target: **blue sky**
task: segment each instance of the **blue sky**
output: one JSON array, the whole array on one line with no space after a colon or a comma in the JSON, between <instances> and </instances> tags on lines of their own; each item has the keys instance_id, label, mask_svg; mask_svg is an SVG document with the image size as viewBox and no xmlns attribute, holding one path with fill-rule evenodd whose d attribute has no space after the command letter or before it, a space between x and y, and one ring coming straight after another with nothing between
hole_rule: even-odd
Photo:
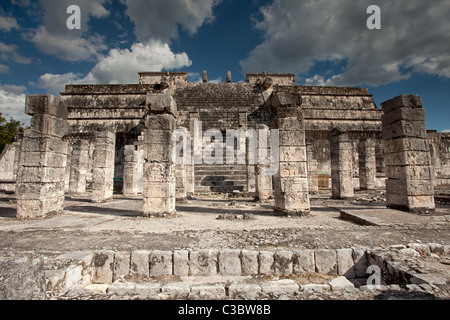
<instances>
[{"instance_id":1,"label":"blue sky","mask_svg":"<svg viewBox=\"0 0 450 320\"><path fill-rule=\"evenodd\" d=\"M297 85L361 86L369 88L377 104L403 93L422 95L427 113L427 129L450 130L450 0L389 0L140 0L2 0L0 4L0 112L28 123L29 117L23 114L25 94L46 93L60 94L66 84L138 83L137 72L167 70L188 71L190 81L199 81L203 70L207 70L209 81L224 82L228 70L232 71L233 82L245 81L245 73L266 71L296 73ZM366 12L369 5L378 5L381 10L381 30L369 30L365 24L370 15ZM70 15L66 13L68 5L78 5L81 10L81 30L69 30L66 23Z\"/></svg>"}]
</instances>

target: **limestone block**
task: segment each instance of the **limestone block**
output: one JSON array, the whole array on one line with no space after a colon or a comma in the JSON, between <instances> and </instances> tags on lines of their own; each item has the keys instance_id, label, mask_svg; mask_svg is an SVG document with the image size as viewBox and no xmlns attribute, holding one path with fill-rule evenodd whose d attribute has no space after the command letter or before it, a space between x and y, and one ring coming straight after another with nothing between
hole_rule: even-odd
<instances>
[{"instance_id":1,"label":"limestone block","mask_svg":"<svg viewBox=\"0 0 450 320\"><path fill-rule=\"evenodd\" d=\"M385 153L389 154L392 153L402 152L409 151L421 151L425 152L429 151L429 147L426 139L415 137L411 137L407 139L394 139L385 141Z\"/></svg>"},{"instance_id":2,"label":"limestone block","mask_svg":"<svg viewBox=\"0 0 450 320\"><path fill-rule=\"evenodd\" d=\"M200 250L194 251L190 253L190 271L192 276L210 276L217 275L218 251L213 249L208 250Z\"/></svg>"},{"instance_id":3,"label":"limestone block","mask_svg":"<svg viewBox=\"0 0 450 320\"><path fill-rule=\"evenodd\" d=\"M236 250L224 249L219 252L218 258L219 274L225 276L240 276L242 271L241 268L241 261L240 256L241 252L240 250Z\"/></svg>"},{"instance_id":4,"label":"limestone block","mask_svg":"<svg viewBox=\"0 0 450 320\"><path fill-rule=\"evenodd\" d=\"M174 168L172 164L167 162L161 163L146 163L144 166L144 172L146 181L157 182L175 182Z\"/></svg>"},{"instance_id":5,"label":"limestone block","mask_svg":"<svg viewBox=\"0 0 450 320\"><path fill-rule=\"evenodd\" d=\"M294 274L314 273L315 271L315 259L314 250L306 249L302 250L298 250L294 251L293 256L293 270Z\"/></svg>"},{"instance_id":6,"label":"limestone block","mask_svg":"<svg viewBox=\"0 0 450 320\"><path fill-rule=\"evenodd\" d=\"M285 146L305 146L305 131L299 130L294 130L290 131L284 130L280 130L279 133L279 139L280 145Z\"/></svg>"},{"instance_id":7,"label":"limestone block","mask_svg":"<svg viewBox=\"0 0 450 320\"><path fill-rule=\"evenodd\" d=\"M330 286L333 291L342 290L350 290L355 288L353 284L345 277L343 276L341 276L329 282L329 284Z\"/></svg>"},{"instance_id":8,"label":"limestone block","mask_svg":"<svg viewBox=\"0 0 450 320\"><path fill-rule=\"evenodd\" d=\"M280 146L279 150L280 154L280 162L292 162L299 161L306 162L307 160L306 148L304 147L297 147Z\"/></svg>"},{"instance_id":9,"label":"limestone block","mask_svg":"<svg viewBox=\"0 0 450 320\"><path fill-rule=\"evenodd\" d=\"M189 260L189 252L186 250L175 250L173 254L173 275L176 276L188 276L189 274L190 265Z\"/></svg>"},{"instance_id":10,"label":"limestone block","mask_svg":"<svg viewBox=\"0 0 450 320\"><path fill-rule=\"evenodd\" d=\"M382 116L382 125L385 126L394 123L398 121L425 121L425 110L421 108L416 108L402 107L397 109L390 112L386 113Z\"/></svg>"},{"instance_id":11,"label":"limestone block","mask_svg":"<svg viewBox=\"0 0 450 320\"><path fill-rule=\"evenodd\" d=\"M81 285L83 276L82 275L83 267L79 265L78 266L74 265L70 265L67 269L65 273L65 277L64 286L65 289L70 289L77 288Z\"/></svg>"},{"instance_id":12,"label":"limestone block","mask_svg":"<svg viewBox=\"0 0 450 320\"><path fill-rule=\"evenodd\" d=\"M31 130L44 135L59 138L61 138L69 131L70 127L68 121L65 119L57 117L47 114L35 114L30 121Z\"/></svg>"},{"instance_id":13,"label":"limestone block","mask_svg":"<svg viewBox=\"0 0 450 320\"><path fill-rule=\"evenodd\" d=\"M286 280L271 281L264 283L261 287L263 292L267 294L271 294L277 296L284 294L293 294L297 291L299 290L299 286L292 280L284 279Z\"/></svg>"},{"instance_id":14,"label":"limestone block","mask_svg":"<svg viewBox=\"0 0 450 320\"><path fill-rule=\"evenodd\" d=\"M414 108L419 108L423 107L423 102L420 96L410 95L400 95L381 104L384 113L387 113L397 109L405 107Z\"/></svg>"},{"instance_id":15,"label":"limestone block","mask_svg":"<svg viewBox=\"0 0 450 320\"><path fill-rule=\"evenodd\" d=\"M349 279L355 278L355 274L353 258L353 250L350 248L346 249L338 249L336 250L337 258L337 270L339 275L344 276Z\"/></svg>"},{"instance_id":16,"label":"limestone block","mask_svg":"<svg viewBox=\"0 0 450 320\"><path fill-rule=\"evenodd\" d=\"M64 197L48 198L48 197L42 200L24 199L18 198L17 205L17 218L33 218L42 217L49 213L60 213L63 209L64 201Z\"/></svg>"},{"instance_id":17,"label":"limestone block","mask_svg":"<svg viewBox=\"0 0 450 320\"><path fill-rule=\"evenodd\" d=\"M293 253L290 251L277 251L274 255L274 274L280 276L287 276L292 274L293 272Z\"/></svg>"},{"instance_id":18,"label":"limestone block","mask_svg":"<svg viewBox=\"0 0 450 320\"><path fill-rule=\"evenodd\" d=\"M335 250L325 249L316 249L315 252L316 271L320 274L336 274L337 272L337 257L336 252Z\"/></svg>"},{"instance_id":19,"label":"limestone block","mask_svg":"<svg viewBox=\"0 0 450 320\"><path fill-rule=\"evenodd\" d=\"M166 112L171 114L177 116L177 106L175 101L173 97L169 94L159 94L149 93L146 97L146 106L151 112L155 112L157 113L162 112Z\"/></svg>"},{"instance_id":20,"label":"limestone block","mask_svg":"<svg viewBox=\"0 0 450 320\"><path fill-rule=\"evenodd\" d=\"M273 275L274 273L274 256L273 252L265 251L260 251L259 254L258 258L259 264L259 274L264 275Z\"/></svg>"},{"instance_id":21,"label":"limestone block","mask_svg":"<svg viewBox=\"0 0 450 320\"><path fill-rule=\"evenodd\" d=\"M175 183L171 182L157 182L153 181L151 185L147 187L144 191L144 195L145 197L154 198L166 198L174 195L175 193Z\"/></svg>"},{"instance_id":22,"label":"limestone block","mask_svg":"<svg viewBox=\"0 0 450 320\"><path fill-rule=\"evenodd\" d=\"M150 251L144 250L137 250L132 252L131 256L131 260L130 269L131 275L141 277L149 277L149 261Z\"/></svg>"},{"instance_id":23,"label":"limestone block","mask_svg":"<svg viewBox=\"0 0 450 320\"><path fill-rule=\"evenodd\" d=\"M240 299L246 294L259 294L262 290L260 285L256 284L233 282L229 287L229 294L230 298L235 299L237 298Z\"/></svg>"},{"instance_id":24,"label":"limestone block","mask_svg":"<svg viewBox=\"0 0 450 320\"><path fill-rule=\"evenodd\" d=\"M401 152L386 154L385 161L386 166L397 166L408 165L417 166L415 165L422 166L429 166L431 163L431 158L429 152L419 151L404 151L406 152Z\"/></svg>"},{"instance_id":25,"label":"limestone block","mask_svg":"<svg viewBox=\"0 0 450 320\"><path fill-rule=\"evenodd\" d=\"M45 167L64 168L66 167L67 159L67 155L53 152L31 152L23 151L23 155L21 159L21 165L25 167ZM67 142L66 147L67 149Z\"/></svg>"},{"instance_id":26,"label":"limestone block","mask_svg":"<svg viewBox=\"0 0 450 320\"><path fill-rule=\"evenodd\" d=\"M23 152L52 152L60 154L67 154L68 142L57 139L50 139L52 138L45 139L39 138L27 137L27 139L23 139L21 147Z\"/></svg>"},{"instance_id":27,"label":"limestone block","mask_svg":"<svg viewBox=\"0 0 450 320\"><path fill-rule=\"evenodd\" d=\"M18 172L17 180L23 183L57 183L62 181L65 174L65 169L58 167L59 168L51 167L22 167Z\"/></svg>"},{"instance_id":28,"label":"limestone block","mask_svg":"<svg viewBox=\"0 0 450 320\"><path fill-rule=\"evenodd\" d=\"M226 297L226 293L225 286L220 284L217 284L213 285L203 285L193 286L191 287L191 291L188 297L188 299L206 300L218 300L223 299Z\"/></svg>"},{"instance_id":29,"label":"limestone block","mask_svg":"<svg viewBox=\"0 0 450 320\"><path fill-rule=\"evenodd\" d=\"M68 114L66 105L62 100L50 94L38 95L31 94L26 96L25 107L25 113L32 116L38 114L46 114L54 116L60 118L66 119Z\"/></svg>"},{"instance_id":30,"label":"limestone block","mask_svg":"<svg viewBox=\"0 0 450 320\"><path fill-rule=\"evenodd\" d=\"M173 262L172 255L172 251L163 251L155 250L151 252L149 261L150 267L150 276L165 276L172 275Z\"/></svg>"},{"instance_id":31,"label":"limestone block","mask_svg":"<svg viewBox=\"0 0 450 320\"><path fill-rule=\"evenodd\" d=\"M295 161L293 162L281 162L279 166L279 172L281 177L289 177L294 176L299 177L303 177L303 178L308 176L307 171L307 167L306 162L303 162Z\"/></svg>"},{"instance_id":32,"label":"limestone block","mask_svg":"<svg viewBox=\"0 0 450 320\"><path fill-rule=\"evenodd\" d=\"M64 196L64 187L65 183L64 180L59 182L37 183L17 183L16 185L17 199L32 200L46 200L46 199L62 197Z\"/></svg>"},{"instance_id":33,"label":"limestone block","mask_svg":"<svg viewBox=\"0 0 450 320\"><path fill-rule=\"evenodd\" d=\"M386 182L386 187L387 193L397 194L399 195L422 196L426 195L431 197L434 193L434 188L432 184L428 181L422 180L405 180L388 179Z\"/></svg>"},{"instance_id":34,"label":"limestone block","mask_svg":"<svg viewBox=\"0 0 450 320\"><path fill-rule=\"evenodd\" d=\"M367 261L366 252L364 249L360 248L353 248L353 257L354 265L355 277L358 278L367 277L367 270L368 266Z\"/></svg>"},{"instance_id":35,"label":"limestone block","mask_svg":"<svg viewBox=\"0 0 450 320\"><path fill-rule=\"evenodd\" d=\"M432 253L439 254L444 254L444 246L442 244L434 243L428 243L429 246Z\"/></svg>"},{"instance_id":36,"label":"limestone block","mask_svg":"<svg viewBox=\"0 0 450 320\"><path fill-rule=\"evenodd\" d=\"M175 300L176 299L187 299L191 290L190 285L191 284L187 283L181 282L183 283L171 283L164 285L161 289L162 294L167 294L170 298L171 299Z\"/></svg>"},{"instance_id":37,"label":"limestone block","mask_svg":"<svg viewBox=\"0 0 450 320\"><path fill-rule=\"evenodd\" d=\"M246 250L242 250L241 253L241 258L242 274L245 275L257 275L259 271L258 261L258 257L259 253L256 251Z\"/></svg>"},{"instance_id":38,"label":"limestone block","mask_svg":"<svg viewBox=\"0 0 450 320\"><path fill-rule=\"evenodd\" d=\"M114 255L114 263L113 278L113 282L114 282L118 279L126 276L130 273L130 269L131 255L129 252L116 252Z\"/></svg>"},{"instance_id":39,"label":"limestone block","mask_svg":"<svg viewBox=\"0 0 450 320\"><path fill-rule=\"evenodd\" d=\"M428 180L433 179L433 174L432 170L430 166L388 166L385 168L386 172L386 176L392 179L403 180Z\"/></svg>"},{"instance_id":40,"label":"limestone block","mask_svg":"<svg viewBox=\"0 0 450 320\"><path fill-rule=\"evenodd\" d=\"M114 251L101 251L99 252L95 252L93 257L92 264L94 268L92 276L92 283L97 284L112 284L114 265Z\"/></svg>"},{"instance_id":41,"label":"limestone block","mask_svg":"<svg viewBox=\"0 0 450 320\"><path fill-rule=\"evenodd\" d=\"M303 117L299 115L299 116L283 118L277 118L275 121L275 129L286 130L284 131L295 130L300 130L305 127L304 126L304 121Z\"/></svg>"},{"instance_id":42,"label":"limestone block","mask_svg":"<svg viewBox=\"0 0 450 320\"><path fill-rule=\"evenodd\" d=\"M166 114L162 114L160 115L151 115L146 118L145 125L146 128L154 130L167 130L173 132L176 128L176 123L175 119L172 115ZM145 139L145 142L150 143L152 142Z\"/></svg>"}]
</instances>

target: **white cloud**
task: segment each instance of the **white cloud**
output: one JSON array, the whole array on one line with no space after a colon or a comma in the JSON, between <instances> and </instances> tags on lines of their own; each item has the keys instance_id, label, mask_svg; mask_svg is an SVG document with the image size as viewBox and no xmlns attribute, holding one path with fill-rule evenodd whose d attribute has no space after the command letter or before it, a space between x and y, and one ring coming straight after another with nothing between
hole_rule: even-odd
<instances>
[{"instance_id":1,"label":"white cloud","mask_svg":"<svg viewBox=\"0 0 450 320\"><path fill-rule=\"evenodd\" d=\"M19 29L19 26L16 19L14 17L0 16L0 30L9 32L12 29Z\"/></svg>"},{"instance_id":2,"label":"white cloud","mask_svg":"<svg viewBox=\"0 0 450 320\"><path fill-rule=\"evenodd\" d=\"M29 126L29 121L30 117L25 114L25 94L19 93L9 92L13 89L12 91L17 91L19 88L16 86L0 85L0 111L5 118L9 121L9 117L13 117L14 119L24 123Z\"/></svg>"},{"instance_id":3,"label":"white cloud","mask_svg":"<svg viewBox=\"0 0 450 320\"><path fill-rule=\"evenodd\" d=\"M0 73L8 73L10 70L11 69L7 66L2 64L0 64Z\"/></svg>"},{"instance_id":4,"label":"white cloud","mask_svg":"<svg viewBox=\"0 0 450 320\"><path fill-rule=\"evenodd\" d=\"M262 19L256 22L255 27L265 32L265 40L253 50L241 64L244 72L292 72L306 75L317 62L331 62L343 65L343 68L324 78L325 74L316 74L305 80L309 84L344 85L356 85L362 84L375 86L409 78L413 72L419 72L446 77L450 77L450 25L447 20L450 15L450 2L446 0L425 1L415 0L377 1L381 9L382 30L368 30L365 23L369 17L365 10L374 2L370 0L350 1L307 0L301 1L275 0L272 4L261 8Z\"/></svg>"},{"instance_id":5,"label":"white cloud","mask_svg":"<svg viewBox=\"0 0 450 320\"><path fill-rule=\"evenodd\" d=\"M48 92L56 95L63 91L66 84L106 84L129 83L138 83L138 72L143 71L160 71L164 69L171 70L189 66L192 64L186 53L173 53L167 44L163 44L157 41L150 41L148 44L138 43L132 45L131 50L127 49L122 50L116 49L112 49L107 56L97 63L90 73L83 77L82 74L69 73L65 74L45 74L41 76L37 84L38 87L45 88Z\"/></svg>"},{"instance_id":6,"label":"white cloud","mask_svg":"<svg viewBox=\"0 0 450 320\"><path fill-rule=\"evenodd\" d=\"M44 12L43 18L44 24L40 26L29 36L29 40L35 44L40 51L46 54L53 55L63 60L76 62L75 61L95 60L101 57L102 52L107 49L103 38L90 31L88 22L92 16L99 19L106 17L111 13L103 6L111 0L61 0L57 1L51 0L38 0ZM66 12L67 7L74 4L79 6L81 10L81 30L69 30L66 23L69 16Z\"/></svg>"},{"instance_id":7,"label":"white cloud","mask_svg":"<svg viewBox=\"0 0 450 320\"><path fill-rule=\"evenodd\" d=\"M450 129L446 129L441 132L447 133L450 133Z\"/></svg>"},{"instance_id":8,"label":"white cloud","mask_svg":"<svg viewBox=\"0 0 450 320\"><path fill-rule=\"evenodd\" d=\"M107 46L103 42L102 38L94 36L87 39L80 37L72 38L61 35L57 35L49 33L46 27L41 26L36 32L33 37L32 40L36 45L40 51L46 54L54 55L63 60L72 61L94 60L101 56L101 51L106 50Z\"/></svg>"},{"instance_id":9,"label":"white cloud","mask_svg":"<svg viewBox=\"0 0 450 320\"><path fill-rule=\"evenodd\" d=\"M163 1L159 0L123 0L127 6L126 13L135 24L135 35L139 41L148 41L149 39L160 40L166 43L170 42L170 40L178 37L178 27L180 26L189 33L194 34L202 24L214 21L213 9L221 0L167 0Z\"/></svg>"}]
</instances>

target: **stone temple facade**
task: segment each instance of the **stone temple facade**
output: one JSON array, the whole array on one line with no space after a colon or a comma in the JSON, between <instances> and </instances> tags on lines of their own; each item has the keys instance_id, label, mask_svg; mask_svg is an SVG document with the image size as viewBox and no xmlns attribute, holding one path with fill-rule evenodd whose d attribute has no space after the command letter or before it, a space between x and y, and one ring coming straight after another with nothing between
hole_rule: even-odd
<instances>
[{"instance_id":1,"label":"stone temple facade","mask_svg":"<svg viewBox=\"0 0 450 320\"><path fill-rule=\"evenodd\" d=\"M60 98L49 95L28 95L26 103L26 113L32 116L31 126L21 142L5 150L13 160L15 187L18 203L17 217L37 217L62 210L65 194L85 194L87 190L91 191L93 203L111 200L114 192L143 198L143 216L164 216L176 214L176 201L184 201L190 194L215 192L252 194L259 200L275 198L275 213L282 215L308 215L310 207L310 195L318 192L320 186L332 188L332 198L344 199L353 197L353 189L373 189L386 187L388 207L414 212L434 209L433 187L450 182L450 135L426 131L424 111L421 97L404 95L385 102L380 110L366 88L296 86L293 74L247 74L246 83L233 83L229 72L226 83L209 83L205 71L202 83L188 83L186 72L141 72L139 84L117 85L67 85ZM263 132L270 133L269 129L277 129L279 145L279 158L273 175L264 170L270 165L250 149L250 136L235 136L231 149L227 141L229 131L256 132L259 140L270 146L274 136L257 134ZM180 140L172 139L179 130L187 132L194 142L185 144L182 153L192 153L195 160L200 151L213 147L214 159L223 158L222 162L193 161L189 163L175 163L172 154Z\"/></svg>"}]
</instances>

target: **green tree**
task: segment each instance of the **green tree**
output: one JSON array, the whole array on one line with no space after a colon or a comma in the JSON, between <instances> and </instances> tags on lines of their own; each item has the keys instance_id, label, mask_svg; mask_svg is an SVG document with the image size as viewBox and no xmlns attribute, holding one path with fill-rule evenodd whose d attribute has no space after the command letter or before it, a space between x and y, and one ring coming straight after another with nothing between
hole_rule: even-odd
<instances>
[{"instance_id":1,"label":"green tree","mask_svg":"<svg viewBox=\"0 0 450 320\"><path fill-rule=\"evenodd\" d=\"M12 143L17 135L22 135L25 129L23 126L24 124L19 121L15 120L11 117L9 121L9 123L2 115L2 113L0 113L0 154L6 146L7 145Z\"/></svg>"}]
</instances>

